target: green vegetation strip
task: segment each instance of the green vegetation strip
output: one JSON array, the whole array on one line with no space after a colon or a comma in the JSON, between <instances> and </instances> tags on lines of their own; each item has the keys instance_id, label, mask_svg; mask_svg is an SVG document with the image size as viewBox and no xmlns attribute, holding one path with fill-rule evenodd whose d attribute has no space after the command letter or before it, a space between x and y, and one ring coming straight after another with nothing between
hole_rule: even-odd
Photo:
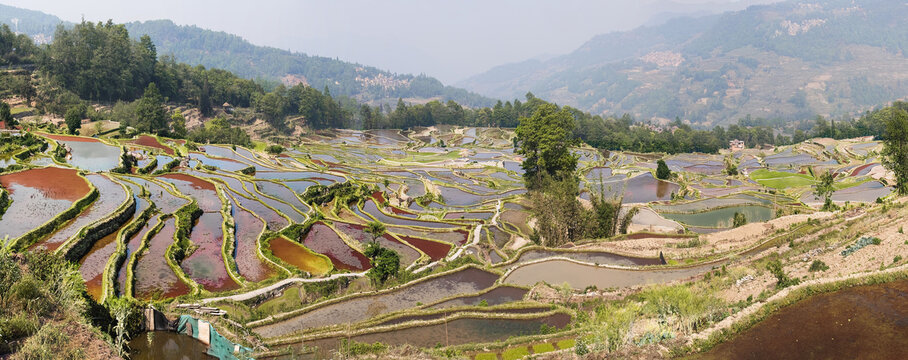
<instances>
[{"instance_id":1,"label":"green vegetation strip","mask_svg":"<svg viewBox=\"0 0 908 360\"><path fill-rule=\"evenodd\" d=\"M128 264L124 264L127 254L127 241L141 230L151 216L156 210L155 204L149 201L150 206L144 210L141 214L123 228L117 236L117 248L106 264L102 279L102 286L103 292L100 302L104 302L107 297L116 297L116 290L114 284L117 284L118 269L125 265L126 266L134 265L135 261ZM127 289L119 289L125 294ZM127 269L127 276L132 272Z\"/></svg>"},{"instance_id":2,"label":"green vegetation strip","mask_svg":"<svg viewBox=\"0 0 908 360\"><path fill-rule=\"evenodd\" d=\"M175 241L168 247L165 255L167 264L174 272L178 278L186 283L192 288L191 295L197 295L201 293L201 286L189 277L182 269L179 264L195 250L189 238L190 233L194 222L204 213L198 206L194 198L190 203L177 210L174 215L176 219Z\"/></svg>"},{"instance_id":3,"label":"green vegetation strip","mask_svg":"<svg viewBox=\"0 0 908 360\"><path fill-rule=\"evenodd\" d=\"M95 242L107 235L117 231L123 225L135 214L136 208L136 202L130 189L122 185L127 196L125 201L113 212L101 219L80 229L78 233L69 239L55 251L62 254L66 259L77 263L91 248Z\"/></svg>"},{"instance_id":4,"label":"green vegetation strip","mask_svg":"<svg viewBox=\"0 0 908 360\"><path fill-rule=\"evenodd\" d=\"M249 283L245 278L240 275L237 267L236 260L232 255L235 249L235 220L232 214L230 202L220 186L216 186L216 193L222 205L221 213L223 221L222 224L222 256L228 275L238 284L243 288L247 287Z\"/></svg>"},{"instance_id":5,"label":"green vegetation strip","mask_svg":"<svg viewBox=\"0 0 908 360\"><path fill-rule=\"evenodd\" d=\"M121 289L122 295L131 298L134 296L135 270L136 263L144 251L148 248L151 238L155 236L165 225L165 221L170 215L165 215L159 219L158 223L144 235L140 242L139 246L135 251L129 262L126 265L126 276L125 289ZM123 251L125 256L125 243Z\"/></svg>"},{"instance_id":6,"label":"green vegetation strip","mask_svg":"<svg viewBox=\"0 0 908 360\"><path fill-rule=\"evenodd\" d=\"M816 182L812 176L806 174L792 173L760 169L753 172L750 176L751 178L762 185L777 189L783 189L793 187L798 187L811 185Z\"/></svg>"}]
</instances>

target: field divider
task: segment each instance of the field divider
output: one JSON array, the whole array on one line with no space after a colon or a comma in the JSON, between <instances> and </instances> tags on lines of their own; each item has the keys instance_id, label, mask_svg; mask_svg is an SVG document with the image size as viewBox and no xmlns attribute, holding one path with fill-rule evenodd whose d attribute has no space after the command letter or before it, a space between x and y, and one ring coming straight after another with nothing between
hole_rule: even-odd
<instances>
[{"instance_id":1,"label":"field divider","mask_svg":"<svg viewBox=\"0 0 908 360\"><path fill-rule=\"evenodd\" d=\"M103 218L84 226L74 235L63 243L56 251L69 261L78 262L91 248L97 241L106 236L117 231L135 214L136 208L136 201L130 188L116 181L112 180L120 186L126 194L126 198L117 209Z\"/></svg>"},{"instance_id":2,"label":"field divider","mask_svg":"<svg viewBox=\"0 0 908 360\"><path fill-rule=\"evenodd\" d=\"M350 294L327 300L313 304L294 310L269 316L268 318L254 321L247 323L246 326L251 328L264 326L279 322L293 317L301 315L318 308L335 304L360 297L368 297L381 295L395 291L417 284L454 273L464 270L468 268L473 268L492 273L500 274L498 271L485 269L475 264L467 264L454 269L429 275L413 281L388 288L374 291Z\"/></svg>"}]
</instances>

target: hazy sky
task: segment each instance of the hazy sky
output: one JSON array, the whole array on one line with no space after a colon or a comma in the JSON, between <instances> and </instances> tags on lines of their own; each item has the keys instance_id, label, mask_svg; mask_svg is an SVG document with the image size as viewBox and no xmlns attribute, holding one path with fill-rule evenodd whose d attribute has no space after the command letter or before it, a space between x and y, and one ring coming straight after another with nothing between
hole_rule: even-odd
<instances>
[{"instance_id":1,"label":"hazy sky","mask_svg":"<svg viewBox=\"0 0 908 360\"><path fill-rule=\"evenodd\" d=\"M776 0L611 0L589 1L567 0L456 0L445 1L423 0L319 0L165 0L143 1L103 0L0 0L9 5L46 12L76 23L84 16L85 20L125 22L168 18L181 25L190 25L237 34L258 45L264 45L356 62L400 73L426 73L449 84L499 65L544 55L569 53L594 35L613 31L630 29L646 23L658 14L701 11L708 9L744 8L745 4L772 2Z\"/></svg>"}]
</instances>

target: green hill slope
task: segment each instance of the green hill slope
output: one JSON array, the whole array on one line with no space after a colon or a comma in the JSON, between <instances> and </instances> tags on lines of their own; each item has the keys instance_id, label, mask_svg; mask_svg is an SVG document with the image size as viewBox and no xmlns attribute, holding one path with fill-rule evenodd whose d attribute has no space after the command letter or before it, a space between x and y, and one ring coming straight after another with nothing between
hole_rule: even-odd
<instances>
[{"instance_id":1,"label":"green hill slope","mask_svg":"<svg viewBox=\"0 0 908 360\"><path fill-rule=\"evenodd\" d=\"M596 36L574 52L544 62L532 61L498 67L456 85L490 96L508 98L530 91L539 96L597 113L629 113L644 119L672 119L676 116L706 125L731 123L749 114L756 117L794 119L810 117L816 114L837 115L861 112L879 104L908 96L908 62L902 54L908 43L908 29L900 24L908 14L905 3L874 0L833 0L818 2L790 1L707 17L675 19L658 26Z\"/></svg>"}]
</instances>

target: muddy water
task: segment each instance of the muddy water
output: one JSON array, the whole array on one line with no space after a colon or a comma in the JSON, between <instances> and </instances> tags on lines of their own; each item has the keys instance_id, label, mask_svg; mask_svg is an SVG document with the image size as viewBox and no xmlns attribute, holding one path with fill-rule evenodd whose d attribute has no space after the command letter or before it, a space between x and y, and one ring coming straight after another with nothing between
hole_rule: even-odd
<instances>
[{"instance_id":1,"label":"muddy water","mask_svg":"<svg viewBox=\"0 0 908 360\"><path fill-rule=\"evenodd\" d=\"M134 289L135 297L140 299L171 298L189 293L190 288L176 276L165 260L167 247L174 243L175 223L175 218L171 217L165 220L164 225L159 232L149 239L149 246L137 261L134 273L135 284Z\"/></svg>"},{"instance_id":2,"label":"muddy water","mask_svg":"<svg viewBox=\"0 0 908 360\"><path fill-rule=\"evenodd\" d=\"M137 138L133 143L143 146L160 149L170 156L175 154L174 150L162 144L155 138L151 136L146 135L142 135Z\"/></svg>"},{"instance_id":3,"label":"muddy water","mask_svg":"<svg viewBox=\"0 0 908 360\"><path fill-rule=\"evenodd\" d=\"M102 175L96 174L89 174L85 177L99 190L99 195L97 199L81 213L76 217L68 222L59 229L49 235L44 239L35 244L32 248L42 247L51 251L56 249L73 236L77 234L82 228L110 215L115 210L127 199L127 193L123 187L117 183Z\"/></svg>"},{"instance_id":4,"label":"muddy water","mask_svg":"<svg viewBox=\"0 0 908 360\"><path fill-rule=\"evenodd\" d=\"M270 197L258 194L255 195L261 201L285 215L289 217L294 223L302 223L306 221L306 216L301 211L288 204L283 201L290 202L280 197L274 197L283 200L278 201ZM255 188L254 184L247 182L246 183L247 188L251 190Z\"/></svg>"},{"instance_id":5,"label":"muddy water","mask_svg":"<svg viewBox=\"0 0 908 360\"><path fill-rule=\"evenodd\" d=\"M231 160L238 162L243 163L248 166L254 166L257 171L267 170L269 169L257 163L240 155L229 148L211 145L207 145L205 148L205 152L210 155ZM239 146L236 150L240 150Z\"/></svg>"},{"instance_id":6,"label":"muddy water","mask_svg":"<svg viewBox=\"0 0 908 360\"><path fill-rule=\"evenodd\" d=\"M564 257L589 263L604 265L631 266L662 265L662 261L657 257L649 258L626 256L607 252L599 251L580 252L574 251L561 251L546 249L532 249L522 253L517 261L506 267L511 268L523 263L550 257Z\"/></svg>"},{"instance_id":7,"label":"muddy water","mask_svg":"<svg viewBox=\"0 0 908 360\"><path fill-rule=\"evenodd\" d=\"M784 308L705 354L699 354L696 358L713 359L892 359L904 358L908 345L908 279L890 283L850 288L830 293L816 295Z\"/></svg>"},{"instance_id":8,"label":"muddy water","mask_svg":"<svg viewBox=\"0 0 908 360\"><path fill-rule=\"evenodd\" d=\"M146 188L150 199L155 204L162 214L170 214L176 212L181 207L187 204L190 201L176 196L166 190L163 185L138 177L128 177L126 178Z\"/></svg>"},{"instance_id":9,"label":"muddy water","mask_svg":"<svg viewBox=\"0 0 908 360\"><path fill-rule=\"evenodd\" d=\"M419 249L428 256L433 262L441 259L447 256L452 246L451 244L417 238L408 236L400 236L401 239L411 245Z\"/></svg>"},{"instance_id":10,"label":"muddy water","mask_svg":"<svg viewBox=\"0 0 908 360\"><path fill-rule=\"evenodd\" d=\"M437 231L415 230L410 228L400 227L388 227L388 231L397 234L413 236L440 241L452 244L461 245L468 242L469 232L465 230L459 229L451 231Z\"/></svg>"},{"instance_id":11,"label":"muddy water","mask_svg":"<svg viewBox=\"0 0 908 360\"><path fill-rule=\"evenodd\" d=\"M444 318L458 313L456 312L441 312L437 313L405 316L392 318L376 324L375 326L383 326L400 324L415 321L430 321ZM490 309L486 307L475 308L464 311L465 312L504 314L522 314L543 313L552 310L551 306L538 305L537 306L521 308L505 309Z\"/></svg>"},{"instance_id":12,"label":"muddy water","mask_svg":"<svg viewBox=\"0 0 908 360\"><path fill-rule=\"evenodd\" d=\"M359 342L368 343L380 342L389 345L399 345L408 344L419 347L433 347L439 344L443 346L473 343L486 343L500 341L513 337L538 334L542 325L558 328L566 327L572 318L566 314L555 314L533 319L483 319L465 318L452 320L442 324L409 328L355 336L349 339ZM304 342L309 346L318 346L320 351L333 350L339 347L341 338L332 338Z\"/></svg>"},{"instance_id":13,"label":"muddy water","mask_svg":"<svg viewBox=\"0 0 908 360\"><path fill-rule=\"evenodd\" d=\"M184 360L200 360L217 359L207 354L208 346L203 343L199 340L192 337L174 332L162 331L156 331L154 332L147 332L139 334L127 343L130 350L129 357L134 360L156 360L161 359Z\"/></svg>"},{"instance_id":14,"label":"muddy water","mask_svg":"<svg viewBox=\"0 0 908 360\"><path fill-rule=\"evenodd\" d=\"M101 142L71 141L62 140L61 142L69 146L71 150L71 157L68 161L70 164L80 169L91 171L106 171L117 167L119 164L121 149L118 147L105 144Z\"/></svg>"},{"instance_id":15,"label":"muddy water","mask_svg":"<svg viewBox=\"0 0 908 360\"><path fill-rule=\"evenodd\" d=\"M504 286L500 286L482 294L458 297L437 304L430 307L430 309L439 309L462 306L478 306L484 299L489 306L497 305L522 300L524 296L529 290L511 286Z\"/></svg>"},{"instance_id":16,"label":"muddy water","mask_svg":"<svg viewBox=\"0 0 908 360\"><path fill-rule=\"evenodd\" d=\"M188 276L207 290L214 292L233 290L240 287L228 274L222 254L222 248L224 239L223 228L223 217L219 212L203 213L193 226L190 235L190 241L199 248L181 262L181 267Z\"/></svg>"},{"instance_id":17,"label":"muddy water","mask_svg":"<svg viewBox=\"0 0 908 360\"><path fill-rule=\"evenodd\" d=\"M202 153L192 152L194 153L189 154L189 158L200 161L204 165L213 166L226 171L239 171L252 165L231 159L210 157Z\"/></svg>"},{"instance_id":18,"label":"muddy water","mask_svg":"<svg viewBox=\"0 0 908 360\"><path fill-rule=\"evenodd\" d=\"M428 221L424 221L392 217L380 211L371 199L364 203L363 207L363 211L373 217L377 220L384 223L402 226L416 226L430 228L454 228L459 226L452 224ZM358 212L358 209L354 209L355 212ZM358 213L359 216L364 214ZM366 219L370 219L368 216Z\"/></svg>"},{"instance_id":19,"label":"muddy water","mask_svg":"<svg viewBox=\"0 0 908 360\"><path fill-rule=\"evenodd\" d=\"M727 207L696 213L662 213L661 215L667 219L674 220L690 226L714 228L729 228L733 226L734 213L739 212L744 214L748 222L761 222L769 220L773 218L773 212L771 208L763 206L753 205Z\"/></svg>"},{"instance_id":20,"label":"muddy water","mask_svg":"<svg viewBox=\"0 0 908 360\"><path fill-rule=\"evenodd\" d=\"M503 283L525 286L531 286L543 281L551 284L558 285L566 283L575 289L583 289L589 286L595 286L600 289L620 287L627 287L639 285L669 282L689 278L710 270L714 265L703 265L686 268L651 270L635 270L606 268L580 264L564 260L551 260L522 266L516 269L503 279Z\"/></svg>"},{"instance_id":21,"label":"muddy water","mask_svg":"<svg viewBox=\"0 0 908 360\"><path fill-rule=\"evenodd\" d=\"M408 266L417 260L421 255L419 252L389 235L386 234L375 239L381 246L392 250L400 254L401 266ZM373 241L372 235L365 232L365 226L338 222L334 222L335 229L357 242L361 243L364 248L367 243Z\"/></svg>"},{"instance_id":22,"label":"muddy water","mask_svg":"<svg viewBox=\"0 0 908 360\"><path fill-rule=\"evenodd\" d=\"M340 302L319 307L297 316L279 322L253 329L264 337L272 337L284 335L307 329L347 323L357 323L378 315L414 307L419 303L429 303L460 294L474 293L492 286L497 278L497 274L470 267L454 273L408 285L387 293L355 298Z\"/></svg>"},{"instance_id":23,"label":"muddy water","mask_svg":"<svg viewBox=\"0 0 908 360\"><path fill-rule=\"evenodd\" d=\"M446 219L467 219L488 220L492 218L493 214L492 212L450 212L443 217Z\"/></svg>"},{"instance_id":24,"label":"muddy water","mask_svg":"<svg viewBox=\"0 0 908 360\"><path fill-rule=\"evenodd\" d=\"M126 257L117 274L117 291L118 295L123 296L124 294L127 275L127 266L131 260L130 259L135 256L135 252L140 246L142 240L147 233L159 222L160 218L157 214L149 219L143 227L135 234L131 238L127 239L126 253Z\"/></svg>"},{"instance_id":25,"label":"muddy water","mask_svg":"<svg viewBox=\"0 0 908 360\"><path fill-rule=\"evenodd\" d=\"M307 248L326 256L331 260L335 268L344 270L357 271L367 270L371 267L368 259L362 254L348 246L335 231L323 223L320 222L313 225L307 235L302 242Z\"/></svg>"},{"instance_id":26,"label":"muddy water","mask_svg":"<svg viewBox=\"0 0 908 360\"><path fill-rule=\"evenodd\" d=\"M46 168L28 170L0 176L0 183L9 193L12 202L0 220L0 240L9 235L10 240L18 237L49 220L70 207L72 203L88 194L90 190L87 182L77 174L77 170L50 167Z\"/></svg>"},{"instance_id":27,"label":"muddy water","mask_svg":"<svg viewBox=\"0 0 908 360\"><path fill-rule=\"evenodd\" d=\"M278 179L287 180L298 180L321 179L327 180L331 183L344 182L347 180L343 177L325 173L310 171L262 171L255 174L255 178L274 180Z\"/></svg>"},{"instance_id":28,"label":"muddy water","mask_svg":"<svg viewBox=\"0 0 908 360\"><path fill-rule=\"evenodd\" d=\"M98 240L88 252L80 261L80 273L85 281L88 293L96 300L99 300L103 292L102 283L103 273L110 257L117 248L117 244L116 240L122 228ZM141 198L134 196L136 203L136 211L133 217L124 224L128 224L135 220L149 205L147 201Z\"/></svg>"},{"instance_id":29,"label":"muddy water","mask_svg":"<svg viewBox=\"0 0 908 360\"><path fill-rule=\"evenodd\" d=\"M601 190L598 184L589 186L594 191L604 190L606 197L614 197L620 195L622 188L624 188L623 197L624 204L639 203L646 203L655 201L670 200L672 193L676 193L680 188L679 185L661 180L655 179L651 173L646 173L627 180L622 180L611 182L604 182ZM580 196L586 199L590 198L589 193L585 192Z\"/></svg>"},{"instance_id":30,"label":"muddy water","mask_svg":"<svg viewBox=\"0 0 908 360\"><path fill-rule=\"evenodd\" d=\"M264 181L257 181L255 183L259 190L265 194L276 198L288 203L296 209L303 213L309 212L309 207L301 201L291 189L280 184Z\"/></svg>"},{"instance_id":31,"label":"muddy water","mask_svg":"<svg viewBox=\"0 0 908 360\"><path fill-rule=\"evenodd\" d=\"M270 249L274 256L291 265L316 276L323 275L331 270L333 266L330 261L318 256L308 249L299 244L280 236L269 241Z\"/></svg>"},{"instance_id":32,"label":"muddy water","mask_svg":"<svg viewBox=\"0 0 908 360\"><path fill-rule=\"evenodd\" d=\"M174 184L180 193L187 195L196 200L199 207L206 212L217 212L221 210L221 202L214 185L210 182L189 175L177 173L172 173L159 176L159 179Z\"/></svg>"},{"instance_id":33,"label":"muddy water","mask_svg":"<svg viewBox=\"0 0 908 360\"><path fill-rule=\"evenodd\" d=\"M248 211L237 206L235 202L231 199L231 209L235 222L235 235L236 235L234 256L239 274L248 280L254 282L258 282L267 279L275 274L274 270L265 263L258 255L258 242L259 236L265 227L264 222L256 217Z\"/></svg>"},{"instance_id":34,"label":"muddy water","mask_svg":"<svg viewBox=\"0 0 908 360\"><path fill-rule=\"evenodd\" d=\"M237 202L242 206L248 209L265 220L267 228L272 231L277 231L291 224L288 220L275 211L269 208L259 201L241 196L235 192L227 190L227 193Z\"/></svg>"}]
</instances>

